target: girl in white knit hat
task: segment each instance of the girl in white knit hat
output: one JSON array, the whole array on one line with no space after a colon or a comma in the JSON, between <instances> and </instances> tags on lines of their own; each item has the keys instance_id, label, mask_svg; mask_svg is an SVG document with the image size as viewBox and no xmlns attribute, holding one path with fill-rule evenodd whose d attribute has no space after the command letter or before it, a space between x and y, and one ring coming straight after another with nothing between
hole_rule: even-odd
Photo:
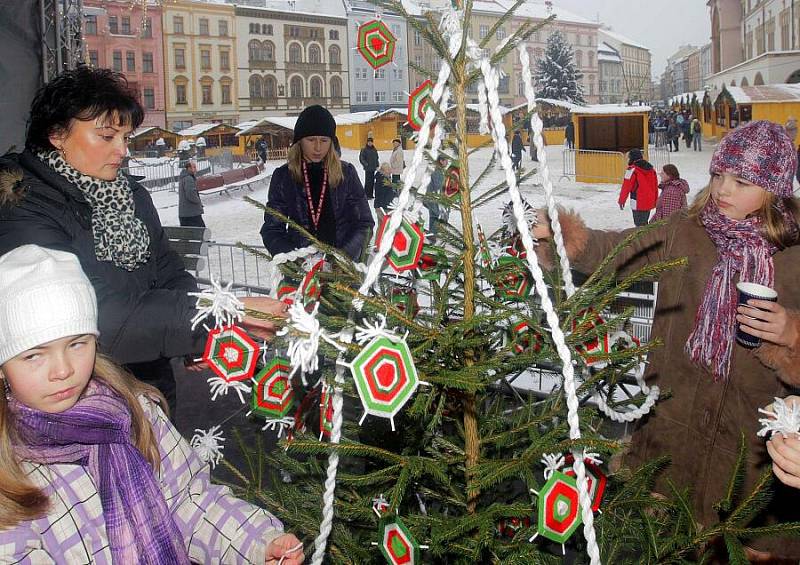
<instances>
[{"instance_id":1,"label":"girl in white knit hat","mask_svg":"<svg viewBox=\"0 0 800 565\"><path fill-rule=\"evenodd\" d=\"M0 562L63 563L238 563L299 565L303 560L302 546L294 535L282 533L282 523L266 511L232 496L227 488L210 484L209 470L163 414L164 399L156 389L140 382L96 351L97 305L94 290L73 254L26 244L0 257L0 377L5 394L0 394Z\"/></svg>"}]
</instances>

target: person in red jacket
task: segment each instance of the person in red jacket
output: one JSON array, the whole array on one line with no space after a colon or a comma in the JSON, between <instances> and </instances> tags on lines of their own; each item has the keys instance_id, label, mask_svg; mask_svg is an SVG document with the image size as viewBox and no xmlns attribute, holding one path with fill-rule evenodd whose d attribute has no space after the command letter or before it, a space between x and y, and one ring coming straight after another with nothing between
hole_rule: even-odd
<instances>
[{"instance_id":1,"label":"person in red jacket","mask_svg":"<svg viewBox=\"0 0 800 565\"><path fill-rule=\"evenodd\" d=\"M656 207L658 192L658 181L656 173L652 165L644 159L640 149L632 149L629 153L629 164L625 174L618 201L620 210L624 209L626 201L630 195L634 223L637 227L647 225L651 211Z\"/></svg>"}]
</instances>

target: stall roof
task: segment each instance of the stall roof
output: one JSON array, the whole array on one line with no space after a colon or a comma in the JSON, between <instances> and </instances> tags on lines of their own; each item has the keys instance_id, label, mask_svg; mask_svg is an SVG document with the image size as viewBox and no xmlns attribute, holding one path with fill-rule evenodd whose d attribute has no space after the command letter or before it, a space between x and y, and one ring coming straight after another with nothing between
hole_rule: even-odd
<instances>
[{"instance_id":1,"label":"stall roof","mask_svg":"<svg viewBox=\"0 0 800 565\"><path fill-rule=\"evenodd\" d=\"M748 86L740 87L726 86L725 88L737 104L748 104L762 102L768 103L777 102L800 102L800 84L769 84L771 85Z\"/></svg>"},{"instance_id":2,"label":"stall roof","mask_svg":"<svg viewBox=\"0 0 800 565\"><path fill-rule=\"evenodd\" d=\"M691 91L682 93L674 96L668 99L667 104L669 106L680 101L683 98L687 99L691 102L692 96L696 96L698 101L698 102L702 102L706 92L705 90L700 90L698 91Z\"/></svg>"},{"instance_id":3,"label":"stall roof","mask_svg":"<svg viewBox=\"0 0 800 565\"><path fill-rule=\"evenodd\" d=\"M130 138L133 139L145 134L155 129L160 129L156 127L158 126L150 126L148 127L140 128L136 130L133 134L131 134Z\"/></svg>"},{"instance_id":4,"label":"stall roof","mask_svg":"<svg viewBox=\"0 0 800 565\"><path fill-rule=\"evenodd\" d=\"M651 110L651 106L630 106L622 104L595 104L597 105L576 106L572 109L572 113L584 115L590 114L595 115L618 114L649 113Z\"/></svg>"},{"instance_id":5,"label":"stall roof","mask_svg":"<svg viewBox=\"0 0 800 565\"><path fill-rule=\"evenodd\" d=\"M201 135L219 126L224 126L234 128L237 126L230 126L226 124L216 123L202 123L200 124L196 124L190 127L180 131L176 133L182 137L196 136Z\"/></svg>"},{"instance_id":6,"label":"stall roof","mask_svg":"<svg viewBox=\"0 0 800 565\"><path fill-rule=\"evenodd\" d=\"M404 108L392 108L382 111L371 111L339 114L334 116L335 121L337 125L348 125L365 124L381 116L391 113L396 113L405 116L408 111ZM253 120L239 124L241 131L237 132L237 135L248 135L250 131L261 125L268 124L272 124L292 131L296 125L297 116L269 116L258 120Z\"/></svg>"}]
</instances>

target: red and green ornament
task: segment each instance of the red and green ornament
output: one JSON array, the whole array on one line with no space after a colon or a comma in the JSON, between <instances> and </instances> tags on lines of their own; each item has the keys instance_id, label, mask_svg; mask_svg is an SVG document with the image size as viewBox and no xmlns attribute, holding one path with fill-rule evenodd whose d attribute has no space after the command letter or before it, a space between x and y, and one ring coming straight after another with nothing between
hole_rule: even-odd
<instances>
[{"instance_id":1,"label":"red and green ornament","mask_svg":"<svg viewBox=\"0 0 800 565\"><path fill-rule=\"evenodd\" d=\"M277 299L289 305L293 304L294 300L294 296L298 288L282 280L277 291Z\"/></svg>"},{"instance_id":2,"label":"red and green ornament","mask_svg":"<svg viewBox=\"0 0 800 565\"><path fill-rule=\"evenodd\" d=\"M251 398L251 409L253 413L268 419L280 419L286 417L292 408L294 395L289 377L290 373L290 362L284 357L276 356L256 375Z\"/></svg>"},{"instance_id":3,"label":"red and green ornament","mask_svg":"<svg viewBox=\"0 0 800 565\"><path fill-rule=\"evenodd\" d=\"M529 517L518 518L517 516L512 518L504 518L499 521L497 525L497 529L499 536L504 538L513 539L520 530L530 527L531 521Z\"/></svg>"},{"instance_id":4,"label":"red and green ornament","mask_svg":"<svg viewBox=\"0 0 800 565\"><path fill-rule=\"evenodd\" d=\"M533 331L528 321L524 320L513 323L511 330L511 335L512 351L516 354L530 354L539 353L542 349L544 342L543 336L537 332Z\"/></svg>"},{"instance_id":5,"label":"red and green ornament","mask_svg":"<svg viewBox=\"0 0 800 565\"><path fill-rule=\"evenodd\" d=\"M417 300L417 293L415 289L410 287L394 287L391 292L390 301L394 306L404 314L412 318L416 316L420 309Z\"/></svg>"},{"instance_id":6,"label":"red and green ornament","mask_svg":"<svg viewBox=\"0 0 800 565\"><path fill-rule=\"evenodd\" d=\"M411 222L404 217L394 236L391 249L387 257L387 262L397 272L401 272L415 269L418 265L423 252L424 242L424 233L419 225ZM383 217L376 236L376 250L380 244L384 233L392 216L388 214Z\"/></svg>"},{"instance_id":7,"label":"red and green ornament","mask_svg":"<svg viewBox=\"0 0 800 565\"><path fill-rule=\"evenodd\" d=\"M214 329L209 332L203 359L212 371L227 383L248 380L253 376L258 356L259 347L242 329L234 325Z\"/></svg>"},{"instance_id":8,"label":"red and green ornament","mask_svg":"<svg viewBox=\"0 0 800 565\"><path fill-rule=\"evenodd\" d=\"M525 301L530 295L532 288L532 281L527 267L523 261L516 257L503 255L497 260L496 271L495 287L499 297L506 300L513 301Z\"/></svg>"},{"instance_id":9,"label":"red and green ornament","mask_svg":"<svg viewBox=\"0 0 800 565\"><path fill-rule=\"evenodd\" d=\"M609 334L605 332L590 339L577 347L576 349L583 358L586 365L591 366L607 362L607 357L610 351ZM605 324L604 319L600 316L591 308L578 312L578 315L572 320L572 328L573 332L577 331L586 332Z\"/></svg>"},{"instance_id":10,"label":"red and green ornament","mask_svg":"<svg viewBox=\"0 0 800 565\"><path fill-rule=\"evenodd\" d=\"M397 40L388 27L382 20L373 20L363 24L358 28L357 45L357 49L362 56L370 65L373 69L377 69L391 62L394 56Z\"/></svg>"},{"instance_id":11,"label":"red and green ornament","mask_svg":"<svg viewBox=\"0 0 800 565\"><path fill-rule=\"evenodd\" d=\"M390 419L394 430L394 417L414 393L419 384L418 374L409 348L405 341L399 338L394 339L381 335L373 338L352 361L350 365L358 393L365 411L361 421L369 414Z\"/></svg>"},{"instance_id":12,"label":"red and green ornament","mask_svg":"<svg viewBox=\"0 0 800 565\"><path fill-rule=\"evenodd\" d=\"M300 285L300 295L304 307L310 312L314 305L321 296L322 288L320 277L324 264L324 259L319 259L305 275Z\"/></svg>"},{"instance_id":13,"label":"red and green ornament","mask_svg":"<svg viewBox=\"0 0 800 565\"><path fill-rule=\"evenodd\" d=\"M477 228L477 234L479 245L479 249L480 259L483 267L488 268L493 264L493 260L491 252L486 238L480 225L478 223Z\"/></svg>"},{"instance_id":14,"label":"red and green ornament","mask_svg":"<svg viewBox=\"0 0 800 565\"><path fill-rule=\"evenodd\" d=\"M507 247L506 248L506 253L514 257L517 257L521 259L525 259L527 257L527 253L524 247L521 236L516 232L511 238Z\"/></svg>"},{"instance_id":15,"label":"red and green ornament","mask_svg":"<svg viewBox=\"0 0 800 565\"><path fill-rule=\"evenodd\" d=\"M439 247L430 245L424 245L420 259L416 269L417 276L422 279L427 280L439 280L441 274L447 267L447 257L443 249Z\"/></svg>"},{"instance_id":16,"label":"red and green ornament","mask_svg":"<svg viewBox=\"0 0 800 565\"><path fill-rule=\"evenodd\" d=\"M443 190L443 194L450 199L455 198L460 192L459 184L460 176L460 169L456 164L452 164L446 169Z\"/></svg>"},{"instance_id":17,"label":"red and green ornament","mask_svg":"<svg viewBox=\"0 0 800 565\"><path fill-rule=\"evenodd\" d=\"M380 548L382 553L390 565L416 565L420 563L420 546L408 528L398 516L382 519L379 526L381 539Z\"/></svg>"},{"instance_id":18,"label":"red and green ornament","mask_svg":"<svg viewBox=\"0 0 800 565\"><path fill-rule=\"evenodd\" d=\"M429 78L418 86L409 96L408 105L407 120L409 124L413 129L418 131L422 128L425 116L430 104L430 99L433 89L433 84Z\"/></svg>"},{"instance_id":19,"label":"red and green ornament","mask_svg":"<svg viewBox=\"0 0 800 565\"><path fill-rule=\"evenodd\" d=\"M541 535L555 542L563 544L568 540L582 522L576 479L555 470L538 494L538 512L537 535Z\"/></svg>"},{"instance_id":20,"label":"red and green ornament","mask_svg":"<svg viewBox=\"0 0 800 565\"><path fill-rule=\"evenodd\" d=\"M596 463L585 457L584 462L585 466L588 490L590 496L592 500L592 511L598 511L599 509L607 482L607 477ZM568 454L565 458L565 474L573 478L576 476L572 466L574 462L574 458L572 454Z\"/></svg>"}]
</instances>

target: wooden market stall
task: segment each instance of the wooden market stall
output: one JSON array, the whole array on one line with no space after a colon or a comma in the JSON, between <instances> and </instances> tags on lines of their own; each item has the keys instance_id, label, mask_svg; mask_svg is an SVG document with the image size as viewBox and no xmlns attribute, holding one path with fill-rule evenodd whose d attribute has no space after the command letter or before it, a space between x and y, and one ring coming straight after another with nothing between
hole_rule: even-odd
<instances>
[{"instance_id":1,"label":"wooden market stall","mask_svg":"<svg viewBox=\"0 0 800 565\"><path fill-rule=\"evenodd\" d=\"M715 123L715 136L718 140L740 124L755 120L767 120L783 125L790 116L800 118L800 84L773 84L769 85L749 86L740 87L724 86L714 100L713 104Z\"/></svg>"},{"instance_id":2,"label":"wooden market stall","mask_svg":"<svg viewBox=\"0 0 800 565\"><path fill-rule=\"evenodd\" d=\"M239 153L239 140L236 135L240 131L235 127L230 125L218 123L201 123L182 130L177 134L181 141L185 140L194 143L201 137L205 140L206 156L210 156L218 154L226 150L236 153Z\"/></svg>"},{"instance_id":3,"label":"wooden market stall","mask_svg":"<svg viewBox=\"0 0 800 565\"><path fill-rule=\"evenodd\" d=\"M641 149L646 160L648 156L648 119L651 108L647 106L631 106L611 104L576 107L572 108L572 119L575 129L575 176L577 182L594 183L607 183L621 181L627 164L627 152L635 148Z\"/></svg>"},{"instance_id":4,"label":"wooden market stall","mask_svg":"<svg viewBox=\"0 0 800 565\"><path fill-rule=\"evenodd\" d=\"M268 117L244 123L237 135L239 142L239 149L253 160L257 158L255 144L261 137L265 137L269 152L268 159L274 159L285 158L287 151L293 140L294 128L297 118L296 116L277 116Z\"/></svg>"},{"instance_id":5,"label":"wooden market stall","mask_svg":"<svg viewBox=\"0 0 800 565\"><path fill-rule=\"evenodd\" d=\"M342 148L361 149L366 145L367 137L372 136L375 147L379 151L389 151L393 149L392 140L398 137L403 137L403 125L406 121L406 108L391 108L383 111L373 111L339 114L334 116L337 126L337 135Z\"/></svg>"},{"instance_id":6,"label":"wooden market stall","mask_svg":"<svg viewBox=\"0 0 800 565\"><path fill-rule=\"evenodd\" d=\"M156 143L159 139L163 139L167 150L173 150L177 147L178 139L178 135L174 132L155 126L139 127L130 137L130 142L129 146L130 150L134 152L157 151Z\"/></svg>"},{"instance_id":7,"label":"wooden market stall","mask_svg":"<svg viewBox=\"0 0 800 565\"><path fill-rule=\"evenodd\" d=\"M543 123L544 128L543 133L546 146L563 145L565 140L565 126L571 119L571 110L576 106L571 103L552 99L540 98L536 100L537 105L536 109ZM512 107L504 117L506 128L510 129L522 120L525 120L528 113L527 102L519 105ZM527 147L530 143L527 124L521 130L523 142Z\"/></svg>"}]
</instances>

